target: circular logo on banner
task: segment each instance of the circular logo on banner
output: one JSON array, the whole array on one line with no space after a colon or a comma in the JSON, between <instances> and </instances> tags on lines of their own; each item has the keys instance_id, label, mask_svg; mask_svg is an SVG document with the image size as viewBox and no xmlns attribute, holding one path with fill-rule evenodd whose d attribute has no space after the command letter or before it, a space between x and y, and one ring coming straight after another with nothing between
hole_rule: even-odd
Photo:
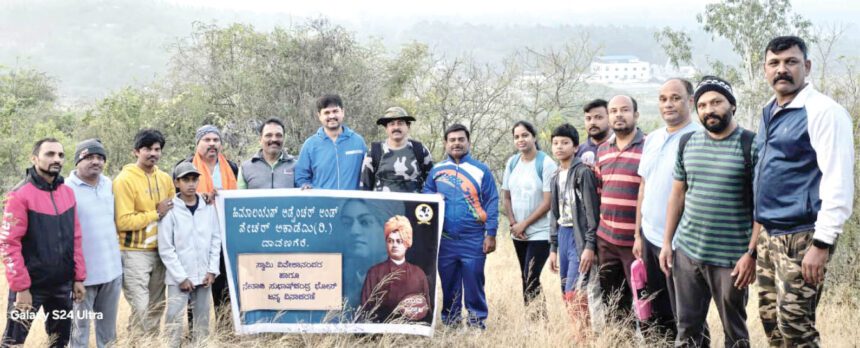
<instances>
[{"instance_id":1,"label":"circular logo on banner","mask_svg":"<svg viewBox=\"0 0 860 348\"><path fill-rule=\"evenodd\" d=\"M398 305L396 311L400 313L403 318L412 321L423 320L429 311L429 305L426 298L423 294L414 294L405 297Z\"/></svg>"},{"instance_id":2,"label":"circular logo on banner","mask_svg":"<svg viewBox=\"0 0 860 348\"><path fill-rule=\"evenodd\" d=\"M417 206L415 212L416 217L418 221L418 224L427 224L429 225L434 215L433 209L428 204L424 203Z\"/></svg>"}]
</instances>

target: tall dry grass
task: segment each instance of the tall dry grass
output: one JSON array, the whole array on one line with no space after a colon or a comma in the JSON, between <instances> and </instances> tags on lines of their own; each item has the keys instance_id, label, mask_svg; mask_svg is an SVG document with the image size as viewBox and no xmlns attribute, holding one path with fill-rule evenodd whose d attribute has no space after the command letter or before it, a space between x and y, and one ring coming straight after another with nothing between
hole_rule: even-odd
<instances>
[{"instance_id":1,"label":"tall dry grass","mask_svg":"<svg viewBox=\"0 0 860 348\"><path fill-rule=\"evenodd\" d=\"M578 345L573 342L574 329L568 319L561 298L559 277L546 268L541 278L546 300L537 304L545 306L546 319L534 319L537 308L525 308L522 302L519 270L514 250L506 231L501 231L497 242L498 250L489 256L486 266L486 291L489 304L489 315L486 332L465 328L449 329L441 325L437 326L434 338L428 338L402 335L372 335L366 336L348 335L302 334L287 335L275 334L236 336L226 330L213 328L207 346L216 347L359 347L363 346L384 347L485 347L490 346L513 347L570 347ZM860 320L860 290L829 283L818 310L818 326L825 347L854 347L860 345L860 329L856 328ZM668 341L647 341L640 338L625 325L615 323L602 332L591 335L586 342L578 346L603 347L654 347L670 345ZM130 308L122 298L118 321L119 347L155 347L167 346L163 337L144 337L139 333L131 333L126 330ZM767 345L757 312L757 288L750 287L750 300L747 306L748 321L753 347L763 347ZM707 319L712 333L712 345L717 348L723 345L722 327L713 305ZM41 319L34 324L27 342L28 347L46 346L48 342ZM0 283L2 305L7 303L8 289L4 276ZM0 320L0 327L5 327L6 319L5 314ZM90 333L91 346L94 346L94 334ZM441 290L437 289L437 295L441 297Z\"/></svg>"}]
</instances>

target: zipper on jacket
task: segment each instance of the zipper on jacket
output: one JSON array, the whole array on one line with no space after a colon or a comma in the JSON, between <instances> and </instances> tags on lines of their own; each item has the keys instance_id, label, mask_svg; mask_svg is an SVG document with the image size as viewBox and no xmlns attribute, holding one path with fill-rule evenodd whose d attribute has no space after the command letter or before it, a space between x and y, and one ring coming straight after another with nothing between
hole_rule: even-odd
<instances>
[{"instance_id":1,"label":"zipper on jacket","mask_svg":"<svg viewBox=\"0 0 860 348\"><path fill-rule=\"evenodd\" d=\"M53 195L54 191L49 191L50 198L54 209L55 211L55 215L59 216L59 213L58 208Z\"/></svg>"},{"instance_id":2,"label":"zipper on jacket","mask_svg":"<svg viewBox=\"0 0 860 348\"><path fill-rule=\"evenodd\" d=\"M58 208L55 199L54 195L54 191L49 191L49 195L55 212L55 218L59 220L60 218ZM53 248L53 252L62 259L63 251L63 243L54 243ZM74 245L72 248L72 260L74 260ZM72 268L74 269L74 265ZM74 230L73 235L74 237Z\"/></svg>"},{"instance_id":3,"label":"zipper on jacket","mask_svg":"<svg viewBox=\"0 0 860 348\"><path fill-rule=\"evenodd\" d=\"M336 167L336 173L337 189L341 189L340 178L339 156L337 142L336 139L333 143L335 151ZM337 138L340 139L340 136Z\"/></svg>"},{"instance_id":4,"label":"zipper on jacket","mask_svg":"<svg viewBox=\"0 0 860 348\"><path fill-rule=\"evenodd\" d=\"M760 159L757 164L759 173L761 172L768 148L769 138L770 123L773 122L777 115L783 111L782 109L776 113L771 115L768 119L764 120L765 130L765 134L764 145L761 151L761 156L759 156ZM760 189L761 174L755 178L755 187ZM754 191L753 196L753 208L756 207L756 196ZM755 221L756 209L754 208L753 213L753 219ZM774 106L778 106L776 101L774 101Z\"/></svg>"},{"instance_id":5,"label":"zipper on jacket","mask_svg":"<svg viewBox=\"0 0 860 348\"><path fill-rule=\"evenodd\" d=\"M459 179L460 162L462 159L461 157L460 161L454 161L453 157L451 161L455 163L455 178L454 182ZM454 188L459 190L459 187L456 187ZM467 208L466 210L468 211L468 207L465 208ZM459 238L459 234L458 232L458 236ZM469 202L467 201L466 201L467 203Z\"/></svg>"}]
</instances>

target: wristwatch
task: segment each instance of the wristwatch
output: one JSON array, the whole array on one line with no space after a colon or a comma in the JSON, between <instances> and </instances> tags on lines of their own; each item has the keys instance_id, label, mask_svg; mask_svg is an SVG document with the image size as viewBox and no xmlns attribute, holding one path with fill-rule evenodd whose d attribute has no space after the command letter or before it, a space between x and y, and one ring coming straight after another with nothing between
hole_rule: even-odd
<instances>
[{"instance_id":1,"label":"wristwatch","mask_svg":"<svg viewBox=\"0 0 860 348\"><path fill-rule=\"evenodd\" d=\"M813 239L813 243L812 241L813 246L814 246L820 249L830 250L831 249L833 245L817 239Z\"/></svg>"},{"instance_id":2,"label":"wristwatch","mask_svg":"<svg viewBox=\"0 0 860 348\"><path fill-rule=\"evenodd\" d=\"M757 260L757 248L751 248L745 253L751 256L754 260Z\"/></svg>"}]
</instances>

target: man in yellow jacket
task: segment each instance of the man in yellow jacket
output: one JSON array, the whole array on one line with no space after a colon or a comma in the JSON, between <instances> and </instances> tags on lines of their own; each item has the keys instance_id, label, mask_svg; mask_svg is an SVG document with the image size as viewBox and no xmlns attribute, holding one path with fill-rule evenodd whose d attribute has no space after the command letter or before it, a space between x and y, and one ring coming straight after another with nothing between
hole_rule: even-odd
<instances>
[{"instance_id":1,"label":"man in yellow jacket","mask_svg":"<svg viewBox=\"0 0 860 348\"><path fill-rule=\"evenodd\" d=\"M165 268L159 256L157 246L157 223L172 207L171 199L175 191L170 176L157 167L165 141L164 136L156 129L143 129L134 137L134 153L137 158L136 163L125 165L113 182L115 201L116 223L120 245L123 270L123 293L132 310L129 320L129 331L150 335L158 335L160 320L164 312L165 290Z\"/></svg>"}]
</instances>

